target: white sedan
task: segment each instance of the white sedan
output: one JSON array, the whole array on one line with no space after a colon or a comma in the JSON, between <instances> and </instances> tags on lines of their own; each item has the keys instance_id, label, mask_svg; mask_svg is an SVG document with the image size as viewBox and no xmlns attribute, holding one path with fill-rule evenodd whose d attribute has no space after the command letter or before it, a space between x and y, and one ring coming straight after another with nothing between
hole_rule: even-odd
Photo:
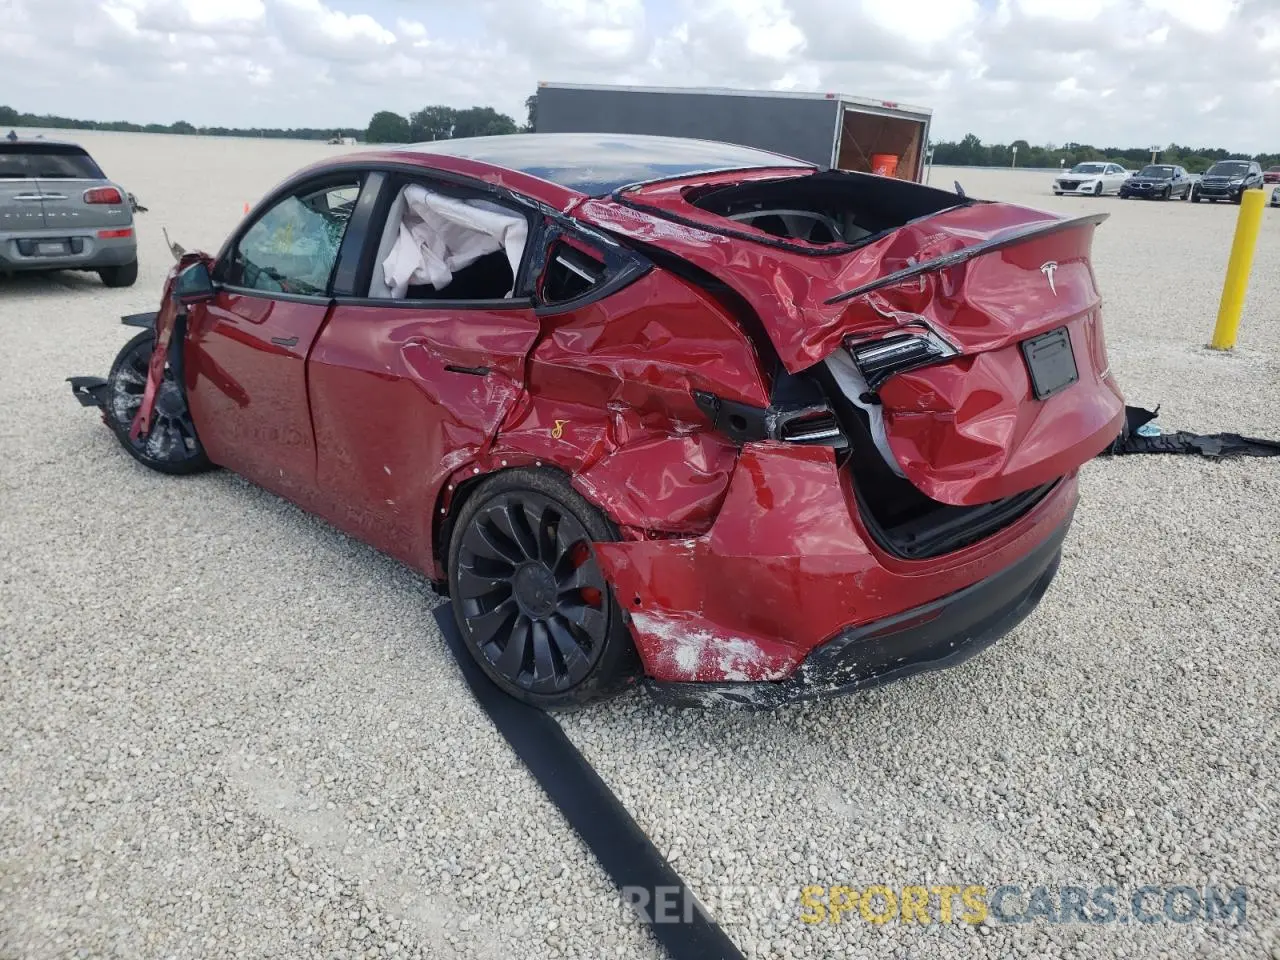
<instances>
[{"instance_id":1,"label":"white sedan","mask_svg":"<svg viewBox=\"0 0 1280 960\"><path fill-rule=\"evenodd\" d=\"M1069 172L1060 174L1053 182L1053 191L1055 195L1098 195L1119 193L1121 184L1133 173L1117 164L1105 162L1086 162L1075 165Z\"/></svg>"}]
</instances>

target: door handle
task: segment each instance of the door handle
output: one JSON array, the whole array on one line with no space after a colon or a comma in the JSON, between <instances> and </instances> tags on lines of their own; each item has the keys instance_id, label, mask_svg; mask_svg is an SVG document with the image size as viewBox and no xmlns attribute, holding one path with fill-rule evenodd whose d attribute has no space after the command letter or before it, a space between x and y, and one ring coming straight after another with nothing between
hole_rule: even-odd
<instances>
[{"instance_id":1,"label":"door handle","mask_svg":"<svg viewBox=\"0 0 1280 960\"><path fill-rule=\"evenodd\" d=\"M275 337L271 338L271 342L274 344L287 347L293 347L297 345L299 337L295 336L290 338L281 338Z\"/></svg>"},{"instance_id":2,"label":"door handle","mask_svg":"<svg viewBox=\"0 0 1280 960\"><path fill-rule=\"evenodd\" d=\"M487 376L490 371L488 367L482 366L478 366L472 367L453 364L449 364L445 366L445 370L450 372L466 374L478 376Z\"/></svg>"}]
</instances>

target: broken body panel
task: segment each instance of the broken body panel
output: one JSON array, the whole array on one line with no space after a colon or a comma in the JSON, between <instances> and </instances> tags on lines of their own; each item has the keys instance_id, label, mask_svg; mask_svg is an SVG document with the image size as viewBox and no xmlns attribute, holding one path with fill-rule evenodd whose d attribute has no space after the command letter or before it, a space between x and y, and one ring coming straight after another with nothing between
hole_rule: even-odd
<instances>
[{"instance_id":1,"label":"broken body panel","mask_svg":"<svg viewBox=\"0 0 1280 960\"><path fill-rule=\"evenodd\" d=\"M779 239L696 206L689 196L783 175L758 169L643 185L608 198L573 196L550 184L531 200L549 215L530 245L542 244L540 270L558 231L588 249L619 241L635 260L626 279L606 296L466 313L344 301L341 290L319 304L300 305L229 294L183 308L172 293L180 269L213 258L187 253L170 274L155 326L158 347L132 433L144 436L175 328L185 323L178 352L195 424L214 462L224 463L440 580L443 539L471 481L524 464L559 468L618 525L621 540L595 546L649 676L659 682L777 682L796 673L811 653L837 635L970 588L1044 544L1071 521L1077 468L1114 440L1123 419L1123 401L1109 373L1089 250L1096 219L1067 223L1026 207L970 202L908 183L914 203L932 211L851 244ZM945 341L949 356L889 376L861 401L878 409L893 468L935 507L977 507L1039 489L1013 516L941 555L912 560L886 547L865 510L854 465L834 444L787 443L776 434L779 382L808 380L836 353L919 327ZM1026 341L1062 329L1076 368L1070 387L1042 396L1024 354ZM448 175L528 188L532 178L449 157L433 159ZM706 396L728 409L761 412L766 436L735 435L707 413Z\"/></svg>"}]
</instances>

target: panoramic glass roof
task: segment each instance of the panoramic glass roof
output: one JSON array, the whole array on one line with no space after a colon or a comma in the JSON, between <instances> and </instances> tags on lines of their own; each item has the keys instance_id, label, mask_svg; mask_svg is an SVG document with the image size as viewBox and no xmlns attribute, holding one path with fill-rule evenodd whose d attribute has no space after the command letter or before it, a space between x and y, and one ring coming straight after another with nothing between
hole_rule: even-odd
<instances>
[{"instance_id":1,"label":"panoramic glass roof","mask_svg":"<svg viewBox=\"0 0 1280 960\"><path fill-rule=\"evenodd\" d=\"M603 196L626 184L715 170L789 166L812 169L811 163L747 147L702 140L633 135L568 133L564 134L526 134L433 141L403 148L411 152L440 154L476 160L531 175L592 196Z\"/></svg>"}]
</instances>

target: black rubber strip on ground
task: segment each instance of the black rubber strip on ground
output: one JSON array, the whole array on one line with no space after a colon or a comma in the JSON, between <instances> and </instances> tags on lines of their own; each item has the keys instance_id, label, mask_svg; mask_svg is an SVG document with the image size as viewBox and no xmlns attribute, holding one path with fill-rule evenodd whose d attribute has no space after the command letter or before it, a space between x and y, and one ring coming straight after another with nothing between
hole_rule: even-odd
<instances>
[{"instance_id":1,"label":"black rubber strip on ground","mask_svg":"<svg viewBox=\"0 0 1280 960\"><path fill-rule=\"evenodd\" d=\"M480 668L464 645L450 602L434 609L435 618L476 700L617 887L624 900L636 907L638 915L673 960L744 960L744 956L698 902L686 885L571 741L556 720L546 712L517 701L499 689Z\"/></svg>"}]
</instances>

